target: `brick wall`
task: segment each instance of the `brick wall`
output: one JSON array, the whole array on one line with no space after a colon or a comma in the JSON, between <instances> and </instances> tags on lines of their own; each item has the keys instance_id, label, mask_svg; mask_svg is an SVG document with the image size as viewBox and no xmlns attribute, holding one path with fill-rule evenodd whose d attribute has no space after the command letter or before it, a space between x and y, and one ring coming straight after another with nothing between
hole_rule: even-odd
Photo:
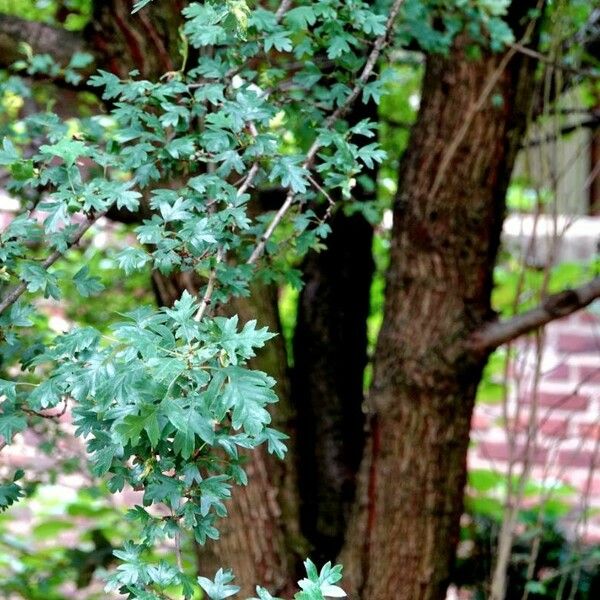
<instances>
[{"instance_id":1,"label":"brick wall","mask_svg":"<svg viewBox=\"0 0 600 600\"><path fill-rule=\"evenodd\" d=\"M532 478L547 485L549 495L553 486L561 482L572 486L574 491L567 499L572 508L564 523L567 533L573 536L580 535L588 542L600 542L600 318L597 304L589 309L546 326L541 360L539 364L539 378L535 384L536 359L537 353L533 339L520 342L515 357L511 361L507 402L494 404L478 403L472 420L472 435L473 443L469 456L469 468L491 469L506 473L512 460L516 474L521 472L525 460L529 457ZM580 522L586 506L593 508L587 523ZM527 452L528 429L534 440ZM509 435L514 440L509 444Z\"/></svg>"}]
</instances>

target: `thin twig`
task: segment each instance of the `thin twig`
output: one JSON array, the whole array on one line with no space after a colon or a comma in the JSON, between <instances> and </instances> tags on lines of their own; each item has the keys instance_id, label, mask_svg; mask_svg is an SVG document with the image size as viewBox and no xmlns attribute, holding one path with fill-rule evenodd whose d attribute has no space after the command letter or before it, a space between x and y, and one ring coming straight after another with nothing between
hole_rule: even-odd
<instances>
[{"instance_id":1,"label":"thin twig","mask_svg":"<svg viewBox=\"0 0 600 600\"><path fill-rule=\"evenodd\" d=\"M280 5L275 14L276 20L279 21L281 20L292 4L293 0L283 0Z\"/></svg>"},{"instance_id":2,"label":"thin twig","mask_svg":"<svg viewBox=\"0 0 600 600\"><path fill-rule=\"evenodd\" d=\"M517 42L510 45L518 52L533 58L543 63L551 66L555 69L594 79L600 79L600 73L598 70L581 68L558 61L550 57Z\"/></svg>"},{"instance_id":3,"label":"thin twig","mask_svg":"<svg viewBox=\"0 0 600 600\"><path fill-rule=\"evenodd\" d=\"M65 397L63 400L63 405L59 412L52 414L45 413L24 407L22 407L23 412L30 415L35 416L46 419L54 420L59 419L65 414L68 406L68 399Z\"/></svg>"},{"instance_id":4,"label":"thin twig","mask_svg":"<svg viewBox=\"0 0 600 600\"><path fill-rule=\"evenodd\" d=\"M238 197L242 196L248 189L252 184L253 180L257 174L259 167L259 165L256 161L251 167L247 175L238 189L237 194Z\"/></svg>"},{"instance_id":5,"label":"thin twig","mask_svg":"<svg viewBox=\"0 0 600 600\"><path fill-rule=\"evenodd\" d=\"M377 38L360 75L354 87L344 102L325 120L324 128L328 129L347 113L358 97L365 84L372 74L382 50L388 42L398 14L404 0L395 0L390 10L384 33ZM284 202L272 219L264 234L262 235L248 260L246 264L253 264L262 256L267 242L294 202L295 192L290 189ZM312 166L317 153L323 145L317 137L307 152L302 168L306 170Z\"/></svg>"},{"instance_id":6,"label":"thin twig","mask_svg":"<svg viewBox=\"0 0 600 600\"><path fill-rule=\"evenodd\" d=\"M315 189L319 192L324 195L328 203L328 207L324 216L321 222L324 222L328 220L335 205L335 202L328 192L311 176L309 174L308 179Z\"/></svg>"},{"instance_id":7,"label":"thin twig","mask_svg":"<svg viewBox=\"0 0 600 600\"><path fill-rule=\"evenodd\" d=\"M202 319L207 308L210 305L215 286L218 266L222 261L224 253L223 248L219 248L216 255L216 261L214 266L211 271L209 276L206 290L202 299L198 310L193 319L198 322Z\"/></svg>"},{"instance_id":8,"label":"thin twig","mask_svg":"<svg viewBox=\"0 0 600 600\"><path fill-rule=\"evenodd\" d=\"M217 250L216 258L216 262L210 273L206 290L194 319L198 322L202 319L206 310L210 304L216 282L218 265L222 262L225 253L222 247ZM256 161L251 167L241 186L238 188L237 195L239 198L246 192L251 185L259 169L259 165Z\"/></svg>"},{"instance_id":9,"label":"thin twig","mask_svg":"<svg viewBox=\"0 0 600 600\"><path fill-rule=\"evenodd\" d=\"M92 225L105 214L105 211L93 215L87 218L87 220L80 224L74 235L67 245L68 250L77 244ZM26 290L27 286L27 282L22 282L12 290L0 304L0 315L8 308L15 303ZM51 266L60 258L63 256L64 252L56 250L46 258L41 264L42 268L47 270Z\"/></svg>"}]
</instances>

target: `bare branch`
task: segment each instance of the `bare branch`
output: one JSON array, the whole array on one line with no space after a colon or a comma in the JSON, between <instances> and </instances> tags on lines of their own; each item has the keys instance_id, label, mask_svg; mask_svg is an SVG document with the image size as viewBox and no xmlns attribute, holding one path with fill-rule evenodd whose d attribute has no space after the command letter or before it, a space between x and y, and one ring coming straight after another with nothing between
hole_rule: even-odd
<instances>
[{"instance_id":1,"label":"bare branch","mask_svg":"<svg viewBox=\"0 0 600 600\"><path fill-rule=\"evenodd\" d=\"M561 138L579 130L587 128L588 129L594 130L600 126L600 112L594 111L599 113L597 116L593 116L588 119L572 124L566 125L562 127L554 133L543 137L525 141L521 144L521 148L530 148L554 142Z\"/></svg>"},{"instance_id":2,"label":"bare branch","mask_svg":"<svg viewBox=\"0 0 600 600\"><path fill-rule=\"evenodd\" d=\"M275 14L277 20L280 21L281 19L290 8L292 4L293 0L282 0L282 1L278 9Z\"/></svg>"},{"instance_id":3,"label":"bare branch","mask_svg":"<svg viewBox=\"0 0 600 600\"><path fill-rule=\"evenodd\" d=\"M404 0L395 0L390 10L386 24L385 30L376 40L359 77L355 85L343 104L338 107L324 122L324 129L332 127L335 123L347 113L357 99L364 85L372 75L381 52L388 42L394 27L395 21ZM267 229L257 244L247 262L249 264L253 264L262 256L267 242L294 202L295 194L290 188L283 204L274 216ZM319 150L323 146L317 137L307 152L306 157L302 165L303 169L310 169Z\"/></svg>"},{"instance_id":4,"label":"bare branch","mask_svg":"<svg viewBox=\"0 0 600 600\"><path fill-rule=\"evenodd\" d=\"M508 319L489 323L484 326L473 334L471 341L474 348L481 351L490 351L516 338L533 331L553 321L567 316L587 306L600 296L600 277L597 277L587 283L577 288L565 290L559 293L548 296L540 305L526 312Z\"/></svg>"},{"instance_id":5,"label":"bare branch","mask_svg":"<svg viewBox=\"0 0 600 600\"><path fill-rule=\"evenodd\" d=\"M68 249L72 248L80 241L82 237L95 222L106 213L102 212L93 215L89 217L80 225L71 239L68 243ZM21 282L12 290L0 304L0 315L8 308L14 304L27 289L27 283ZM46 270L65 254L56 250L46 258L40 265Z\"/></svg>"},{"instance_id":6,"label":"bare branch","mask_svg":"<svg viewBox=\"0 0 600 600\"><path fill-rule=\"evenodd\" d=\"M594 79L600 79L600 73L598 70L582 68L559 61L552 58L526 46L520 43L514 43L510 46L520 53L533 58L558 70L568 72L577 75Z\"/></svg>"},{"instance_id":7,"label":"bare branch","mask_svg":"<svg viewBox=\"0 0 600 600\"><path fill-rule=\"evenodd\" d=\"M20 47L23 42L30 46L35 54L49 54L59 64L63 66L67 65L75 52L91 52L82 36L69 31L42 23L26 20L11 16L0 14L0 66L7 67L24 56Z\"/></svg>"}]
</instances>

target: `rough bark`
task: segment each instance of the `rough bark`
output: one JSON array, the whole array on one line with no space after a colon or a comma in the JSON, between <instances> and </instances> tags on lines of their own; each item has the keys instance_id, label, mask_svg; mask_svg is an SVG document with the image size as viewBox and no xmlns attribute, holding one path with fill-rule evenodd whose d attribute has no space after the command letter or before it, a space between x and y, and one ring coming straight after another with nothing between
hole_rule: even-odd
<instances>
[{"instance_id":1,"label":"rough bark","mask_svg":"<svg viewBox=\"0 0 600 600\"><path fill-rule=\"evenodd\" d=\"M459 532L471 416L475 394L486 356L469 348L470 334L492 317L490 302L493 270L504 212L505 191L526 121L533 83L532 68L525 56L485 55L479 62L466 59L463 40L459 40L448 57L428 56L420 112L399 175L399 189L394 208L394 223L383 325L376 350L373 387L370 393L371 435L368 454L363 463L356 515L342 557L349 571L348 583L361 598L384 600L437 600L444 597ZM522 29L519 19L534 2L522 2L511 14L518 34ZM493 94L502 98L501 106L480 95L494 79Z\"/></svg>"},{"instance_id":2,"label":"rough bark","mask_svg":"<svg viewBox=\"0 0 600 600\"><path fill-rule=\"evenodd\" d=\"M175 0L169 3L153 3L132 17L133 0L108 0L94 2L92 19L82 33L68 31L62 28L0 14L0 64L6 66L23 57L19 43L26 42L36 54L46 53L51 55L58 64L66 65L75 52L90 52L97 60L88 70L89 74L99 67L126 78L131 70L137 69L141 77L156 79L165 73L180 68L179 43L179 27L182 21L181 10L185 3L183 0Z\"/></svg>"},{"instance_id":3,"label":"rough bark","mask_svg":"<svg viewBox=\"0 0 600 600\"><path fill-rule=\"evenodd\" d=\"M294 341L294 362L292 397L298 416L297 428L302 531L312 546L311 557L320 562L335 559L343 543L348 516L354 499L357 473L364 445L363 374L367 359L367 342L366 321L369 309L369 294L373 268L371 253L372 227L361 215L346 216L338 212L332 222L332 233L327 242L327 250L309 255L303 269L304 288L300 297Z\"/></svg>"},{"instance_id":4,"label":"rough bark","mask_svg":"<svg viewBox=\"0 0 600 600\"><path fill-rule=\"evenodd\" d=\"M132 69L137 69L142 77L155 80L165 73L180 68L181 58L178 50L180 41L179 28L182 22L181 10L186 3L184 0L173 0L169 2L154 2L132 16L133 0L108 0L94 2L93 16L84 33L85 38L103 64L103 68L125 78Z\"/></svg>"}]
</instances>

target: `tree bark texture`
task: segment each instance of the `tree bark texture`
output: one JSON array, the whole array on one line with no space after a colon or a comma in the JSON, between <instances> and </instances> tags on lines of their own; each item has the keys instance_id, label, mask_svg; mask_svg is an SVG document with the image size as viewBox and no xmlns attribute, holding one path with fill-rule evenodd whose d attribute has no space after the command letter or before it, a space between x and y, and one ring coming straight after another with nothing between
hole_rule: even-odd
<instances>
[{"instance_id":1,"label":"tree bark texture","mask_svg":"<svg viewBox=\"0 0 600 600\"><path fill-rule=\"evenodd\" d=\"M488 355L471 350L469 335L492 317L490 302L493 271L505 209L504 199L515 156L522 136L532 95L533 67L525 57L514 56L504 69L503 55L486 55L478 61L465 57L465 40L458 40L449 57L428 56L419 116L400 169L398 193L395 202L390 265L387 275L384 319L375 355L373 385L369 396L371 437L362 468L356 513L342 557L349 572L348 584L360 598L382 600L438 600L444 598L459 532L471 416L477 387ZM518 36L523 27L519 20L534 3L524 2L511 14ZM491 95L482 102L482 91L497 78Z\"/></svg>"},{"instance_id":2,"label":"tree bark texture","mask_svg":"<svg viewBox=\"0 0 600 600\"><path fill-rule=\"evenodd\" d=\"M296 429L301 530L311 547L311 558L320 564L335 560L343 545L348 519L355 499L356 479L363 452L365 436L364 389L364 372L367 361L367 321L369 314L370 290L374 269L372 254L373 227L362 214L345 215L340 202L330 221L332 231L326 242L327 248L319 252L310 251L302 266L304 286L299 297L293 343L293 361L291 397L297 416ZM346 118L351 125L365 119L377 122L377 105L372 101L366 104L358 103ZM354 201L367 202L375 199L377 170L373 169L366 173L373 182L372 186L358 184L353 191Z\"/></svg>"},{"instance_id":3,"label":"tree bark texture","mask_svg":"<svg viewBox=\"0 0 600 600\"><path fill-rule=\"evenodd\" d=\"M166 73L180 68L182 59L179 53L180 36L179 27L182 23L181 9L188 3L183 0L172 0L168 2L154 2L132 16L133 0L94 0L92 18L84 33L85 38L104 69L126 78L131 70L137 69L141 77L156 80Z\"/></svg>"}]
</instances>

